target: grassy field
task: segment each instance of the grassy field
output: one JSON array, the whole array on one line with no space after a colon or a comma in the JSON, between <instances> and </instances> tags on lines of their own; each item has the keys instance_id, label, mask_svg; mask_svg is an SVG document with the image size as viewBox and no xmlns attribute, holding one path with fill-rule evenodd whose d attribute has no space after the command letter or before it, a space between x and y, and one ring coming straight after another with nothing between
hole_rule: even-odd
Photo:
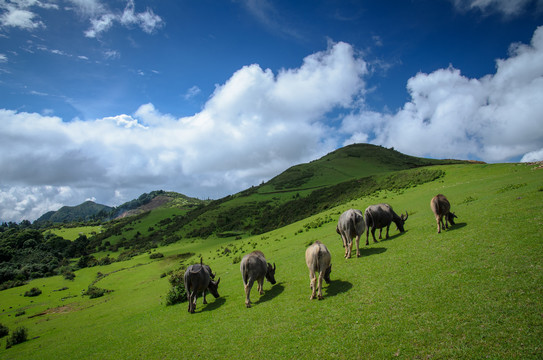
<instances>
[{"instance_id":1,"label":"grassy field","mask_svg":"<svg viewBox=\"0 0 543 360\"><path fill-rule=\"evenodd\" d=\"M103 227L100 226L81 226L77 227L62 227L50 230L49 231L67 240L71 240L72 241L76 239L81 235L85 235L85 236L89 237L93 234L100 233Z\"/></svg>"},{"instance_id":2,"label":"grassy field","mask_svg":"<svg viewBox=\"0 0 543 360\"><path fill-rule=\"evenodd\" d=\"M370 197L362 198L264 235L236 240L225 238L186 240L158 249L166 257L153 261L146 253L127 261L77 271L75 281L64 280L61 276L36 280L26 286L0 291L0 322L13 330L21 325L28 329L29 341L5 350L6 339L0 340L0 359L151 359L199 357L206 358L305 358L496 359L542 359L543 352L543 169L535 170L533 165L518 164L440 166L447 174L436 181L398 192L382 191ZM390 239L362 247L362 257L345 260L335 226L341 212L351 207L362 209L377 202L389 202L398 213L409 211L405 234L401 234L392 226ZM181 265L176 255L186 252L196 253L189 262L197 262L200 254L221 279L218 300L208 295L208 306L198 300L196 314L188 314L186 303L166 307L164 298L169 288L168 278L160 275ZM253 288L252 295L253 307L246 310L239 266L233 259L255 249L263 250L269 261L277 264L276 285L265 283L263 297ZM305 247L316 239L326 243L332 254L332 283L324 287L324 301L310 300L309 278L304 256ZM429 204L431 197L439 192L447 195L458 218L455 227L438 235ZM104 275L95 285L114 291L95 300L80 295L96 278L98 271ZM41 289L43 294L32 298L22 296L32 286ZM142 220L141 228L152 225Z\"/></svg>"}]
</instances>

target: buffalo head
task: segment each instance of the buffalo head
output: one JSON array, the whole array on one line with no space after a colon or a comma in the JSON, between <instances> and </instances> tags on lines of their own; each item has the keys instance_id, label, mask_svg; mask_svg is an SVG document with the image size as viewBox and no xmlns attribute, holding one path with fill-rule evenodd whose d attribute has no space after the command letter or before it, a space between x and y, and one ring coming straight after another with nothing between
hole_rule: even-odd
<instances>
[{"instance_id":1,"label":"buffalo head","mask_svg":"<svg viewBox=\"0 0 543 360\"><path fill-rule=\"evenodd\" d=\"M450 212L446 215L447 217L448 222L452 225L456 225L454 221L454 218L458 218L457 217L454 213Z\"/></svg>"},{"instance_id":2,"label":"buffalo head","mask_svg":"<svg viewBox=\"0 0 543 360\"><path fill-rule=\"evenodd\" d=\"M220 296L218 292L218 286L220 282L220 277L217 281L211 280L210 281L208 287L209 292L216 298L217 298Z\"/></svg>"},{"instance_id":3,"label":"buffalo head","mask_svg":"<svg viewBox=\"0 0 543 360\"><path fill-rule=\"evenodd\" d=\"M266 278L271 284L275 284L276 283L275 276L274 278L276 267L274 262L273 267L272 266L270 263L267 263L267 267Z\"/></svg>"},{"instance_id":4,"label":"buffalo head","mask_svg":"<svg viewBox=\"0 0 543 360\"><path fill-rule=\"evenodd\" d=\"M400 217L400 220L396 222L397 228L400 232L405 232L404 226L405 222L408 218L408 214L406 210L405 216L403 213Z\"/></svg>"},{"instance_id":5,"label":"buffalo head","mask_svg":"<svg viewBox=\"0 0 543 360\"><path fill-rule=\"evenodd\" d=\"M331 281L330 276L332 269L332 264L330 264L325 271L324 275L324 279L327 284L330 284Z\"/></svg>"}]
</instances>

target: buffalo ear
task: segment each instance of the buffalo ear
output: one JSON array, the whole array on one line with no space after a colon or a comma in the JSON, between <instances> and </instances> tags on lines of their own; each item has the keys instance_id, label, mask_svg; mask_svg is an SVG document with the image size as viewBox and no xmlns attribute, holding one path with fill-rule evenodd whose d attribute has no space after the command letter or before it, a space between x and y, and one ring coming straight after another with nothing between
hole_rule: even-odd
<instances>
[{"instance_id":1,"label":"buffalo ear","mask_svg":"<svg viewBox=\"0 0 543 360\"><path fill-rule=\"evenodd\" d=\"M276 270L276 266L274 262L273 268L274 272Z\"/></svg>"}]
</instances>

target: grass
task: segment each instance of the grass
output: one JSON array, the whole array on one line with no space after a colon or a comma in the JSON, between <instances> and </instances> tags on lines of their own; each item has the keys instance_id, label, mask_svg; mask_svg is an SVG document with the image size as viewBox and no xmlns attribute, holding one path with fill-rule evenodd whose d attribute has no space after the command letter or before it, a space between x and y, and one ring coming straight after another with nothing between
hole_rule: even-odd
<instances>
[{"instance_id":1,"label":"grass","mask_svg":"<svg viewBox=\"0 0 543 360\"><path fill-rule=\"evenodd\" d=\"M81 235L84 235L88 237L95 233L100 233L103 227L100 226L81 226L77 227L65 227L55 228L48 231L59 236L67 240L71 240L72 241L76 239Z\"/></svg>"},{"instance_id":2,"label":"grass","mask_svg":"<svg viewBox=\"0 0 543 360\"><path fill-rule=\"evenodd\" d=\"M187 239L158 249L165 257L154 261L145 253L125 262L78 270L74 281L63 280L60 276L35 280L26 286L0 291L0 322L12 329L23 326L28 329L28 341L5 350L5 339L0 340L0 358L35 359L65 358L136 359L197 357L208 358L351 358L538 359L543 358L543 230L543 170L533 170L526 164L439 166L447 174L438 180L399 192L385 191L353 201L269 233L239 240L229 238ZM405 234L400 234L392 226L390 239L362 248L362 257L346 260L335 227L340 213L350 207L362 209L380 201L389 202L398 213L409 211ZM196 263L201 255L221 279L218 299L208 296L208 306L198 300L196 314L188 314L186 303L166 307L164 299L169 289L167 277L160 277L164 272L181 267L177 254L193 251L194 256L184 263ZM265 283L263 297L254 288L251 295L254 306L246 310L239 266L232 259L254 248L261 249L269 260L277 264L276 285ZM324 301L310 300L309 278L304 259L305 246L316 239L324 242L332 253L332 283L324 287ZM456 226L439 234L428 203L437 192L447 195L458 218ZM94 285L114 291L94 300L80 295L96 278L98 271L106 275ZM43 293L31 299L22 295L34 286ZM226 254L219 249L229 246L238 252ZM22 309L26 315L14 317ZM142 220L142 227L151 226Z\"/></svg>"}]
</instances>

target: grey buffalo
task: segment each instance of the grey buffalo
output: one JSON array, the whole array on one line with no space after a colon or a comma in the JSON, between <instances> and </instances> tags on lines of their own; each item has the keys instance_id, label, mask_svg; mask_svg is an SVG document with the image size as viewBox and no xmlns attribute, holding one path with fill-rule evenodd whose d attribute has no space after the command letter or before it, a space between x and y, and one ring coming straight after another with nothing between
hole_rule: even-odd
<instances>
[{"instance_id":1,"label":"grey buffalo","mask_svg":"<svg viewBox=\"0 0 543 360\"><path fill-rule=\"evenodd\" d=\"M323 299L322 292L322 284L323 278L328 285L330 282L330 275L332 266L331 263L331 255L326 246L319 241L317 241L307 248L305 255L306 263L308 267L310 275L310 285L312 292L310 299L314 299L316 294L316 288L317 282L316 273L319 273L318 280L318 293L317 295L319 300Z\"/></svg>"},{"instance_id":2,"label":"grey buffalo","mask_svg":"<svg viewBox=\"0 0 543 360\"><path fill-rule=\"evenodd\" d=\"M448 230L448 223L455 226L454 218L458 217L454 213L450 212L450 204L447 198L443 194L439 194L432 198L430 205L435 217L437 224L437 232L440 233L443 227ZM443 217L446 220L443 223Z\"/></svg>"},{"instance_id":3,"label":"grey buffalo","mask_svg":"<svg viewBox=\"0 0 543 360\"><path fill-rule=\"evenodd\" d=\"M274 278L276 268L275 263L272 265L266 261L264 254L260 251L256 250L246 255L242 258L240 265L240 270L242 275L246 297L245 304L247 308L251 308L250 294L251 288L256 280L258 285L258 290L261 296L263 293L263 283L265 278L272 284L276 283L275 276Z\"/></svg>"},{"instance_id":4,"label":"grey buffalo","mask_svg":"<svg viewBox=\"0 0 543 360\"><path fill-rule=\"evenodd\" d=\"M197 294L202 292L203 298L203 304L207 304L206 297L206 292L209 291L215 298L219 298L218 288L220 277L217 281L211 280L215 278L215 276L212 272L210 266L201 263L199 264L190 265L187 269L184 275L184 283L189 304L187 309L191 313L195 313Z\"/></svg>"},{"instance_id":5,"label":"grey buffalo","mask_svg":"<svg viewBox=\"0 0 543 360\"><path fill-rule=\"evenodd\" d=\"M345 258L350 258L353 244L353 237L356 237L357 258L360 256L359 244L360 238L363 234L365 230L364 218L361 211L356 209L349 209L340 215L336 229L336 232L341 236L345 250Z\"/></svg>"},{"instance_id":6,"label":"grey buffalo","mask_svg":"<svg viewBox=\"0 0 543 360\"><path fill-rule=\"evenodd\" d=\"M364 215L366 224L368 228L366 239L366 245L370 244L368 240L369 236L370 228L374 242L377 242L375 236L375 230L380 229L379 239L382 239L382 228L386 227L386 238L389 239L389 229L392 222L394 222L400 232L404 232L404 224L408 217L407 211L404 217L403 213L401 217L397 215L389 204L379 204L375 205L372 205L366 208Z\"/></svg>"}]
</instances>

